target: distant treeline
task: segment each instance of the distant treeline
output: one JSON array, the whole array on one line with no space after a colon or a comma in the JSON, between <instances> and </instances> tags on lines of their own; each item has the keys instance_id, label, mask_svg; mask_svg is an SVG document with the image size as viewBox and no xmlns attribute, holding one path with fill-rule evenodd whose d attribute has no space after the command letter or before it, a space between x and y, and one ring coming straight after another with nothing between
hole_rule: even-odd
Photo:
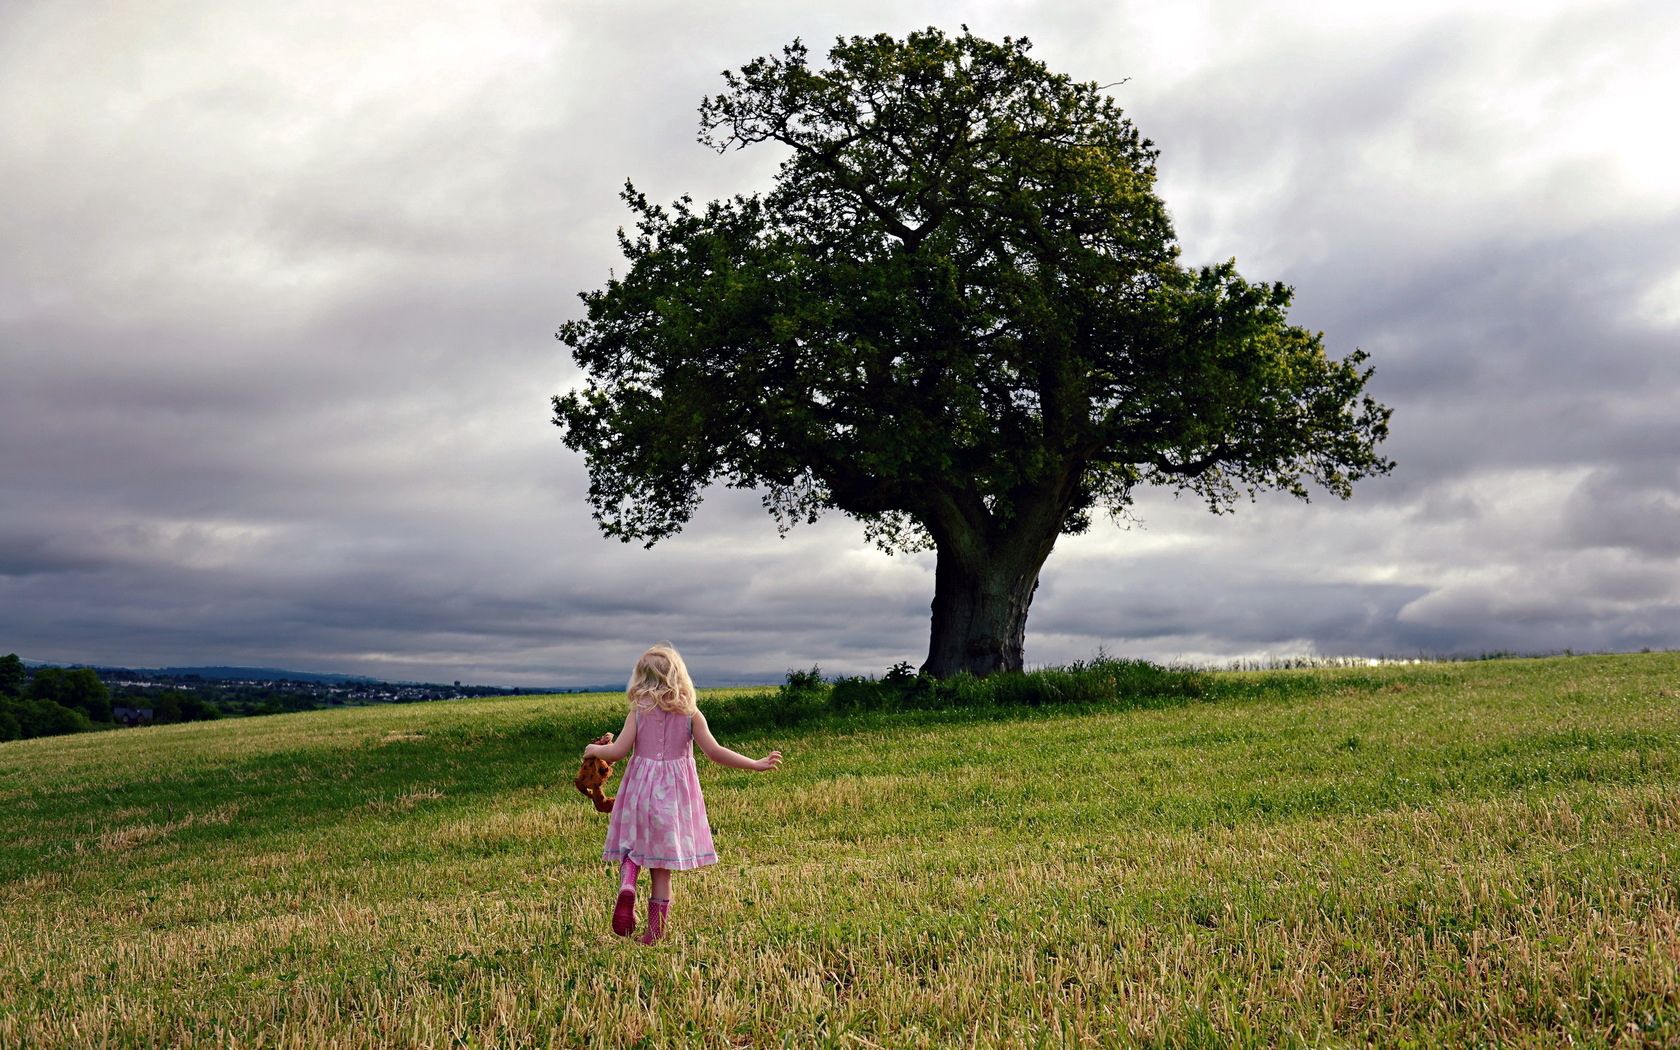
<instances>
[{"instance_id":1,"label":"distant treeline","mask_svg":"<svg viewBox=\"0 0 1680 1050\"><path fill-rule=\"evenodd\" d=\"M406 703L446 699L519 695L529 690L454 684L400 684L361 680L290 679L240 680L208 679L194 674L171 676L153 673L106 670L115 695L132 706L144 708L161 697L188 692L218 707L224 715L235 716L272 714L342 706L356 706L385 703Z\"/></svg>"},{"instance_id":2,"label":"distant treeline","mask_svg":"<svg viewBox=\"0 0 1680 1050\"><path fill-rule=\"evenodd\" d=\"M42 667L30 672L15 653L0 657L0 741L89 731L145 721L159 723L214 719L222 716L216 706L188 692L159 698L140 718L118 697L114 702L112 690L93 668Z\"/></svg>"},{"instance_id":3,"label":"distant treeline","mask_svg":"<svg viewBox=\"0 0 1680 1050\"><path fill-rule=\"evenodd\" d=\"M228 680L119 668L79 668L39 667L31 672L15 653L0 658L0 741L140 725L163 724L381 703L402 703L453 698L520 695L534 690L495 687L429 684L396 684L364 680L335 681L316 679Z\"/></svg>"}]
</instances>

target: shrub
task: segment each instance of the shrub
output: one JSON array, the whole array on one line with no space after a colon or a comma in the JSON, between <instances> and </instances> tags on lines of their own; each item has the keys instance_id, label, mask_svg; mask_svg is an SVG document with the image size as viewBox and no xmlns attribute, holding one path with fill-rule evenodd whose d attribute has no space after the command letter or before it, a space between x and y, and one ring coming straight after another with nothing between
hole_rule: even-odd
<instances>
[{"instance_id":1,"label":"shrub","mask_svg":"<svg viewBox=\"0 0 1680 1050\"><path fill-rule=\"evenodd\" d=\"M81 711L46 700L28 699L8 702L10 713L17 719L22 737L29 738L67 734L91 730L96 728Z\"/></svg>"},{"instance_id":2,"label":"shrub","mask_svg":"<svg viewBox=\"0 0 1680 1050\"><path fill-rule=\"evenodd\" d=\"M21 723L11 709L11 703L0 697L0 742L18 739L22 736L22 730Z\"/></svg>"},{"instance_id":3,"label":"shrub","mask_svg":"<svg viewBox=\"0 0 1680 1050\"><path fill-rule=\"evenodd\" d=\"M778 724L775 717L780 695L774 692L746 693L719 699L707 700L702 706L709 725L716 735Z\"/></svg>"},{"instance_id":4,"label":"shrub","mask_svg":"<svg viewBox=\"0 0 1680 1050\"><path fill-rule=\"evenodd\" d=\"M32 700L49 701L79 711L92 720L106 722L113 718L109 690L93 669L45 667L36 671L29 685L28 694Z\"/></svg>"},{"instance_id":5,"label":"shrub","mask_svg":"<svg viewBox=\"0 0 1680 1050\"><path fill-rule=\"evenodd\" d=\"M1085 688L1093 688L1109 698L1139 700L1168 698L1173 699L1202 699L1211 696L1215 679L1207 672L1167 668L1142 660L1122 660L1100 657L1088 663L1078 661L1066 670L1079 677Z\"/></svg>"},{"instance_id":6,"label":"shrub","mask_svg":"<svg viewBox=\"0 0 1680 1050\"><path fill-rule=\"evenodd\" d=\"M819 668L814 666L808 671L789 670L783 684L773 692L741 694L708 703L706 712L708 722L717 731L791 726L819 716L828 709L829 687L824 681Z\"/></svg>"},{"instance_id":7,"label":"shrub","mask_svg":"<svg viewBox=\"0 0 1680 1050\"><path fill-rule=\"evenodd\" d=\"M708 719L719 728L738 729L791 726L828 713L1039 707L1077 705L1135 707L1155 707L1213 696L1212 677L1202 672L1168 669L1146 662L1100 657L1093 661L1026 672L1004 673L981 678L963 672L941 679L915 673L906 663L895 664L883 677L843 676L825 685L818 670L788 672L786 682L775 691L740 695L709 704Z\"/></svg>"},{"instance_id":8,"label":"shrub","mask_svg":"<svg viewBox=\"0 0 1680 1050\"><path fill-rule=\"evenodd\" d=\"M880 679L853 677L837 679L832 687L830 706L841 711L1055 706L1075 704L1142 706L1202 697L1208 694L1210 678L1203 673L1168 669L1147 662L1101 658L1064 667L1004 673L981 679L963 672L940 680L908 672L908 665L897 665Z\"/></svg>"},{"instance_id":9,"label":"shrub","mask_svg":"<svg viewBox=\"0 0 1680 1050\"><path fill-rule=\"evenodd\" d=\"M26 669L20 658L13 652L0 658L0 697L18 698L22 695L27 677Z\"/></svg>"},{"instance_id":10,"label":"shrub","mask_svg":"<svg viewBox=\"0 0 1680 1050\"><path fill-rule=\"evenodd\" d=\"M200 697L195 694L190 694L181 701L182 721L198 721L217 720L223 717L222 711L213 701Z\"/></svg>"},{"instance_id":11,"label":"shrub","mask_svg":"<svg viewBox=\"0 0 1680 1050\"><path fill-rule=\"evenodd\" d=\"M859 676L839 677L832 683L829 699L830 706L837 711L883 710L896 709L899 695L896 683Z\"/></svg>"},{"instance_id":12,"label":"shrub","mask_svg":"<svg viewBox=\"0 0 1680 1050\"><path fill-rule=\"evenodd\" d=\"M820 699L826 691L825 684L819 667L814 666L808 671L789 670L783 685L779 687L779 693L783 700L798 703L804 703L814 699Z\"/></svg>"}]
</instances>

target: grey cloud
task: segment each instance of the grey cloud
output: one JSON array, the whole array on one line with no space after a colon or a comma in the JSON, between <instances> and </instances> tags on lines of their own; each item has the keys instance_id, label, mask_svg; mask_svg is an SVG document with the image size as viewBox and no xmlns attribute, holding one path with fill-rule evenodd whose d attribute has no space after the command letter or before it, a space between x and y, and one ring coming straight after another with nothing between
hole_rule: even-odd
<instances>
[{"instance_id":1,"label":"grey cloud","mask_svg":"<svg viewBox=\"0 0 1680 1050\"><path fill-rule=\"evenodd\" d=\"M99 567L106 563L103 559L66 548L53 536L26 533L18 536L0 536L0 577L19 577L82 572Z\"/></svg>"},{"instance_id":2,"label":"grey cloud","mask_svg":"<svg viewBox=\"0 0 1680 1050\"><path fill-rule=\"evenodd\" d=\"M1628 589L1632 571L1627 567L1577 566L1561 572L1559 566L1534 565L1526 571L1508 572L1480 580L1446 586L1400 610L1399 623L1433 644L1429 651L1467 653L1494 651L1628 650L1672 645L1672 633L1680 624L1680 575L1670 563L1645 567L1647 586Z\"/></svg>"},{"instance_id":3,"label":"grey cloud","mask_svg":"<svg viewBox=\"0 0 1680 1050\"><path fill-rule=\"evenodd\" d=\"M0 649L39 659L272 664L403 677L548 683L616 680L647 641L677 640L704 677L774 677L790 666L873 672L925 650L932 556L891 559L869 552L855 523L832 519L780 539L752 493L712 491L688 531L650 551L602 539L587 516L584 470L548 423L548 396L577 378L553 332L619 261L612 230L630 219L616 195L627 175L655 199L763 190L779 157L767 146L719 157L694 142L699 96L721 89L719 74L801 36L819 56L834 36L969 22L983 35L1030 34L1050 65L1111 89L1163 150L1163 189L1192 258L1237 257L1244 274L1297 287L1296 316L1340 355L1358 344L1373 353L1376 395L1394 406L1394 476L1362 484L1351 503L1264 498L1223 519L1159 493L1142 500L1145 529L1069 539L1052 555L1029 622L1030 661L1088 657L1098 645L1159 658L1286 648L1392 653L1680 645L1675 600L1676 320L1638 307L1663 275L1680 272L1680 199L1629 206L1566 151L1501 167L1516 134L1492 108L1463 103L1510 90L1534 91L1599 54L1666 62L1644 5L1583 6L1544 31L1496 17L1399 17L1394 32L1318 29L1308 8L1214 10L1201 59L1154 55L1153 13L1098 5L935 7L912 17L883 2L801 13L767 1L724 12L671 3L454 10L202 5L174 23L139 5L11 5L0 11L0 171L11 205L0 218ZM1502 36L1518 52L1484 80L1481 68Z\"/></svg>"},{"instance_id":4,"label":"grey cloud","mask_svg":"<svg viewBox=\"0 0 1680 1050\"><path fill-rule=\"evenodd\" d=\"M1114 643L1130 643L1199 636L1220 639L1222 644L1238 652L1262 649L1309 638L1332 653L1392 652L1399 641L1388 630L1399 610L1420 596L1421 587L1404 585L1296 582L1288 578L1234 579L1229 575L1176 573L1190 567L1180 563L1125 578L1122 588L1055 595L1054 611L1036 618L1035 630Z\"/></svg>"},{"instance_id":5,"label":"grey cloud","mask_svg":"<svg viewBox=\"0 0 1680 1050\"><path fill-rule=\"evenodd\" d=\"M1642 469L1604 468L1593 471L1578 485L1561 510L1561 526L1569 545L1581 548L1619 548L1656 558L1680 558L1680 465L1672 462Z\"/></svg>"}]
</instances>

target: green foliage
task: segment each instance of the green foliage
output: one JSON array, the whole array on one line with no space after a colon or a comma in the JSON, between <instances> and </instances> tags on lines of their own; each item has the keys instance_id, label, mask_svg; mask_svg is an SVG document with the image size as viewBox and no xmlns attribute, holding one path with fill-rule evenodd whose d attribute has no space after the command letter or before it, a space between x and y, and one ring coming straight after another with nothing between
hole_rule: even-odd
<instances>
[{"instance_id":1,"label":"green foliage","mask_svg":"<svg viewBox=\"0 0 1680 1050\"><path fill-rule=\"evenodd\" d=\"M1104 705L1116 707L1150 707L1208 698L1214 689L1212 676L1200 672L1167 669L1145 661L1101 658L1064 667L983 676L960 674L940 678L910 673L908 665L897 665L882 678L848 677L835 680L829 701L833 711L892 711L920 709L1042 707L1076 705Z\"/></svg>"},{"instance_id":2,"label":"green foliage","mask_svg":"<svg viewBox=\"0 0 1680 1050\"><path fill-rule=\"evenodd\" d=\"M69 698L69 689L65 669L56 667L40 667L32 674L24 695L31 699L44 700L57 703L63 698Z\"/></svg>"},{"instance_id":3,"label":"green foliage","mask_svg":"<svg viewBox=\"0 0 1680 1050\"><path fill-rule=\"evenodd\" d=\"M1203 672L1169 669L1144 661L1103 658L1062 667L984 676L961 674L940 678L915 673L907 664L896 665L879 679L848 675L825 684L819 668L789 671L785 681L776 691L746 691L706 704L707 719L717 730L759 732L870 712L931 712L957 709L992 710L1016 708L1097 706L1115 709L1162 707L1219 697L1241 697L1254 690Z\"/></svg>"},{"instance_id":4,"label":"green foliage","mask_svg":"<svg viewBox=\"0 0 1680 1050\"><path fill-rule=\"evenodd\" d=\"M223 715L215 703L191 691L183 690L164 690L149 699L155 725L219 719ZM281 708L277 705L275 711L267 713L277 713ZM314 705L310 704L308 708L300 709L312 709Z\"/></svg>"},{"instance_id":5,"label":"green foliage","mask_svg":"<svg viewBox=\"0 0 1680 1050\"><path fill-rule=\"evenodd\" d=\"M111 719L109 691L93 670L84 668L70 670L53 667L40 668L27 678L24 666L15 653L0 658L0 741L77 733L99 728L89 718L107 724Z\"/></svg>"},{"instance_id":6,"label":"green foliage","mask_svg":"<svg viewBox=\"0 0 1680 1050\"><path fill-rule=\"evenodd\" d=\"M18 697L22 695L26 678L26 669L19 656L13 653L0 657L0 697Z\"/></svg>"},{"instance_id":7,"label":"green foliage","mask_svg":"<svg viewBox=\"0 0 1680 1050\"><path fill-rule=\"evenodd\" d=\"M28 698L17 700L0 698L0 711L16 722L19 738L30 738L84 732L97 728L80 709L66 706L47 699Z\"/></svg>"},{"instance_id":8,"label":"green foliage","mask_svg":"<svg viewBox=\"0 0 1680 1050\"><path fill-rule=\"evenodd\" d=\"M702 140L720 151L771 141L789 150L773 191L694 208L686 195L665 209L627 185L623 197L637 217L635 236L619 235L629 270L583 298L588 315L559 328L586 377L586 387L552 400L567 445L588 455L591 506L606 534L650 543L682 529L709 481L762 489L766 506L784 527L834 508L861 519L886 548L986 537L1083 531L1094 509L1119 512L1138 482L1191 488L1217 509L1262 486L1306 495L1305 478L1345 497L1353 480L1391 467L1373 449L1385 436L1388 410L1364 396L1364 354L1330 361L1317 335L1286 323L1289 288L1244 281L1231 263L1186 269L1155 183L1157 152L1098 86L1051 73L1020 38L999 43L927 29L900 40L883 35L837 41L826 70L813 69L800 42L724 76L729 91L702 103Z\"/></svg>"},{"instance_id":9,"label":"green foliage","mask_svg":"<svg viewBox=\"0 0 1680 1050\"><path fill-rule=\"evenodd\" d=\"M791 670L787 673L785 681L778 691L779 704L794 709L814 709L821 706L826 699L827 690L819 667L813 666L807 671Z\"/></svg>"},{"instance_id":10,"label":"green foliage","mask_svg":"<svg viewBox=\"0 0 1680 1050\"><path fill-rule=\"evenodd\" d=\"M223 718L223 713L215 703L198 696L193 695L183 699L182 704L182 721L209 721Z\"/></svg>"},{"instance_id":11,"label":"green foliage","mask_svg":"<svg viewBox=\"0 0 1680 1050\"><path fill-rule=\"evenodd\" d=\"M789 727L806 723L828 712L829 691L817 666L807 671L789 670L783 684L774 691L743 691L719 701L708 702L705 708L708 723L717 732L755 731Z\"/></svg>"},{"instance_id":12,"label":"green foliage","mask_svg":"<svg viewBox=\"0 0 1680 1050\"><path fill-rule=\"evenodd\" d=\"M79 711L92 721L109 723L113 718L109 689L94 670L87 668L68 669L51 667L37 669L30 682L28 694L32 699L49 701Z\"/></svg>"}]
</instances>

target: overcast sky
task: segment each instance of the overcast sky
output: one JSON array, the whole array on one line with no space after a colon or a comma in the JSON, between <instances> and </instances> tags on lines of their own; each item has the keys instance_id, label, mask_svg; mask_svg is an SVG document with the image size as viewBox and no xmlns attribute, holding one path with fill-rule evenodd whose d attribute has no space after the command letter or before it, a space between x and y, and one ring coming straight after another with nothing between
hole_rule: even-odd
<instances>
[{"instance_id":1,"label":"overcast sky","mask_svg":"<svg viewBox=\"0 0 1680 1050\"><path fill-rule=\"evenodd\" d=\"M1370 352L1375 396L1392 407L1393 476L1360 484L1352 500L1265 498L1217 518L1192 498L1144 495L1137 525L1064 540L1049 560L1027 625L1029 665L1111 653L1193 661L1256 655L1411 655L1680 647L1680 101L1680 7L1667 0L1112 3L441 2L7 0L0 15L0 648L34 660L142 665L237 663L415 679L546 685L619 681L646 643L674 640L702 681L742 680L818 663L827 672L873 672L926 656L932 555L888 559L838 516L780 538L751 493L711 492L688 530L649 551L600 537L584 504L585 468L550 423L549 397L578 378L554 331L615 266L625 177L657 201L765 190L780 155L767 145L721 157L695 141L699 100L722 89L721 73L803 37L818 61L836 36L926 28L1027 37L1053 70L1105 85L1161 153L1161 187L1190 263L1235 258L1245 277L1295 286L1295 322L1323 332L1330 353Z\"/></svg>"}]
</instances>

